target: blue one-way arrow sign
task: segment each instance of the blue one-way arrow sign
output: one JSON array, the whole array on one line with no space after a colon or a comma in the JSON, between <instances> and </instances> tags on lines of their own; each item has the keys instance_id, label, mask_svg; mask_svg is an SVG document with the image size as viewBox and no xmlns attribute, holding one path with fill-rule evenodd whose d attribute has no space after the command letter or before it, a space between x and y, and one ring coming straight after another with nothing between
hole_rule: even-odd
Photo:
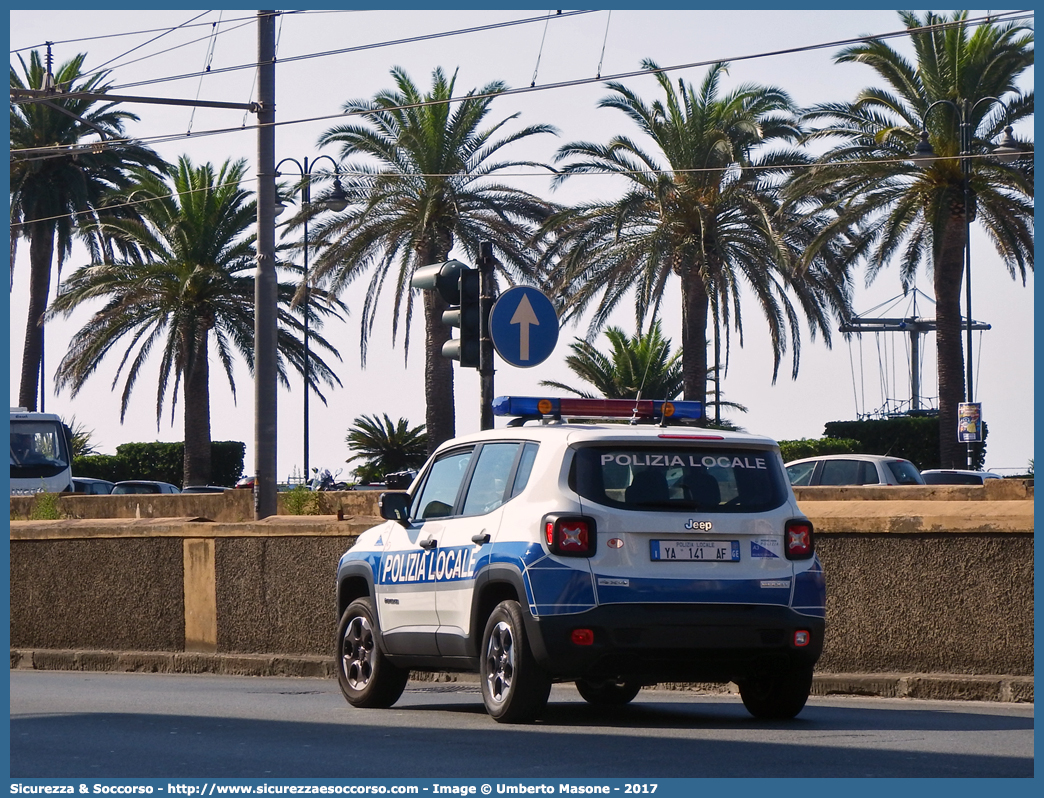
<instances>
[{"instance_id":1,"label":"blue one-way arrow sign","mask_svg":"<svg viewBox=\"0 0 1044 798\"><path fill-rule=\"evenodd\" d=\"M490 334L496 351L506 362L518 367L532 367L546 360L554 349L557 342L559 329L557 314L551 301L541 292L531 287L517 286L502 294L492 308L489 322Z\"/></svg>"}]
</instances>

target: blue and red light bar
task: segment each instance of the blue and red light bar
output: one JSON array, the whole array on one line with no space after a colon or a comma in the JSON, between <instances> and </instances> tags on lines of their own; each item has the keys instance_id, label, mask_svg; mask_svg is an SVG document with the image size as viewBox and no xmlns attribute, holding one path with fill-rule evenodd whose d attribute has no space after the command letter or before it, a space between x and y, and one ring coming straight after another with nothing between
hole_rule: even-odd
<instances>
[{"instance_id":1,"label":"blue and red light bar","mask_svg":"<svg viewBox=\"0 0 1044 798\"><path fill-rule=\"evenodd\" d=\"M601 399L501 396L493 400L492 408L494 415L533 418L617 418L678 421L700 419L704 415L702 402L691 401L638 400L622 399Z\"/></svg>"}]
</instances>

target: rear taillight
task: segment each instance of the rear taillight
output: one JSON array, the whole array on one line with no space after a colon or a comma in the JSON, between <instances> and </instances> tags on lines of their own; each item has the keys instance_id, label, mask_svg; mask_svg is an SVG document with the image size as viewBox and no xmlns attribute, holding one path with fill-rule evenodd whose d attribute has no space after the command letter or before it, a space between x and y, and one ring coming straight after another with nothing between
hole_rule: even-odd
<instances>
[{"instance_id":1,"label":"rear taillight","mask_svg":"<svg viewBox=\"0 0 1044 798\"><path fill-rule=\"evenodd\" d=\"M543 522L545 543L551 552L560 556L591 557L595 551L596 537L594 519L583 516L551 514L545 517Z\"/></svg>"},{"instance_id":2,"label":"rear taillight","mask_svg":"<svg viewBox=\"0 0 1044 798\"><path fill-rule=\"evenodd\" d=\"M813 528L811 522L805 519L796 519L787 522L785 529L785 555L788 559L795 560L810 559L814 554L814 547Z\"/></svg>"},{"instance_id":3,"label":"rear taillight","mask_svg":"<svg viewBox=\"0 0 1044 798\"><path fill-rule=\"evenodd\" d=\"M594 634L593 630L582 628L572 629L570 639L573 644L583 646L589 646L594 644Z\"/></svg>"}]
</instances>

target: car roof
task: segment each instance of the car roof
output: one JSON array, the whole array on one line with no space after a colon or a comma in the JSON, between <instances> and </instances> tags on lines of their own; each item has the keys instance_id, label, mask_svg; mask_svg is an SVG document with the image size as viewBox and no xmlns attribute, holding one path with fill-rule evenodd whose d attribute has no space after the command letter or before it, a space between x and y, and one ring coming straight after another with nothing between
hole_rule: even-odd
<instances>
[{"instance_id":1,"label":"car roof","mask_svg":"<svg viewBox=\"0 0 1044 798\"><path fill-rule=\"evenodd\" d=\"M977 476L985 478L1003 478L999 475L988 471L962 470L960 469L928 469L921 471L922 474L931 474L964 475Z\"/></svg>"},{"instance_id":2,"label":"car roof","mask_svg":"<svg viewBox=\"0 0 1044 798\"><path fill-rule=\"evenodd\" d=\"M79 477L77 476L72 478L74 481L86 483L98 483L115 484L110 481L104 479L85 477Z\"/></svg>"},{"instance_id":3,"label":"car roof","mask_svg":"<svg viewBox=\"0 0 1044 798\"><path fill-rule=\"evenodd\" d=\"M886 462L901 461L910 462L903 458L887 455L864 454L853 453L849 454L820 455L789 461L784 465L789 466L809 462L816 462L826 460L859 460L871 462Z\"/></svg>"},{"instance_id":4,"label":"car roof","mask_svg":"<svg viewBox=\"0 0 1044 798\"><path fill-rule=\"evenodd\" d=\"M552 422L548 423L530 423L523 426L510 426L463 435L441 444L439 450L456 445L494 440L515 440L524 439L570 445L575 443L668 441L673 440L680 441L691 440L710 445L718 444L725 445L739 444L771 448L779 448L775 440L764 436L685 425L662 426L653 424L592 424Z\"/></svg>"}]
</instances>

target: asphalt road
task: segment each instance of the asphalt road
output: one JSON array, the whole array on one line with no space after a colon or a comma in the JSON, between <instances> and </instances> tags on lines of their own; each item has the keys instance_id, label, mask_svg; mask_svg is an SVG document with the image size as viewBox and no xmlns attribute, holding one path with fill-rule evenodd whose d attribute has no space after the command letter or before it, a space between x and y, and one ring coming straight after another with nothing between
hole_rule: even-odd
<instances>
[{"instance_id":1,"label":"asphalt road","mask_svg":"<svg viewBox=\"0 0 1044 798\"><path fill-rule=\"evenodd\" d=\"M629 706L607 710L586 705L572 686L555 686L545 718L527 726L498 725L485 714L476 683L411 683L398 703L389 710L358 710L347 705L333 680L149 674L17 671L10 672L11 777L108 778L426 778L585 778L806 777L1031 777L1033 773L1033 705L850 697L812 698L799 718L779 724L752 720L737 697L647 689Z\"/></svg>"}]
</instances>

